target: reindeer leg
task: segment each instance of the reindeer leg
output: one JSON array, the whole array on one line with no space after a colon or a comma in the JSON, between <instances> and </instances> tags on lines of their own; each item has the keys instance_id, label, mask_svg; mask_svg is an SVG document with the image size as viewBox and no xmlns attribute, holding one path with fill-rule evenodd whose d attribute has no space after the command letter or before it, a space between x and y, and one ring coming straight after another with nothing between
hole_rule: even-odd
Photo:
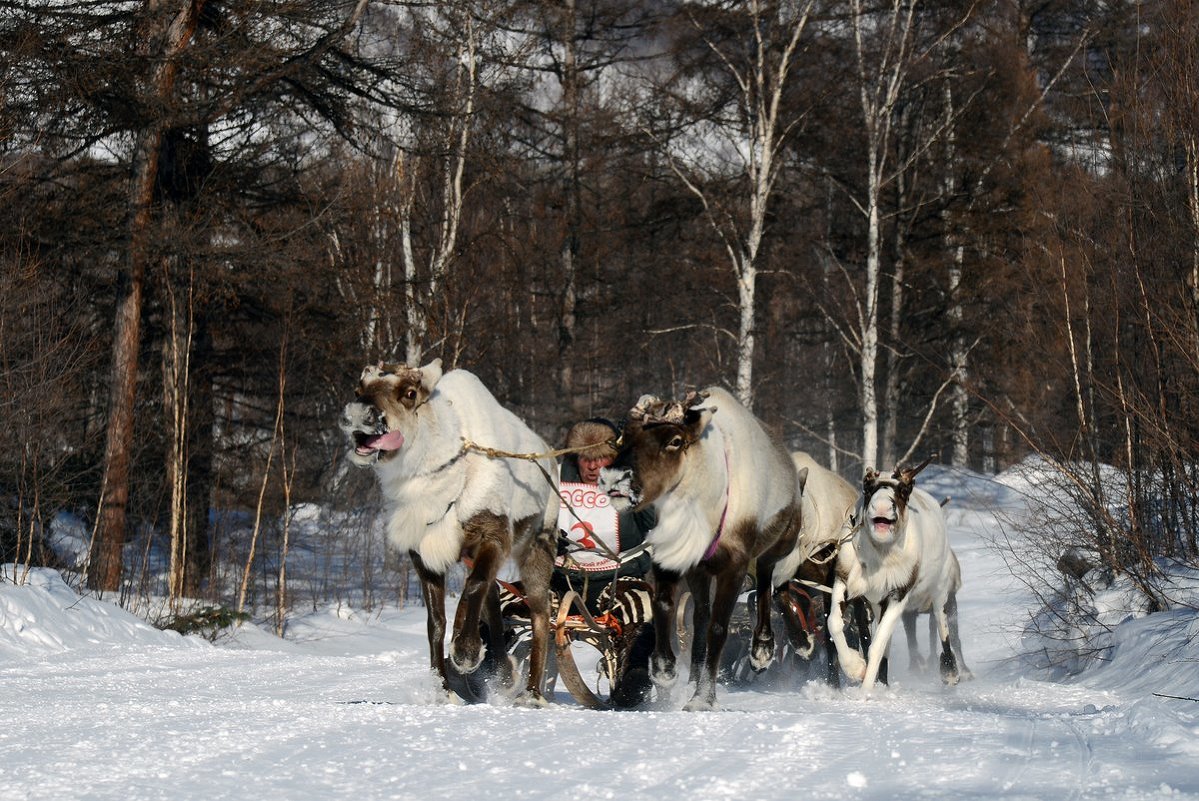
<instances>
[{"instance_id":1,"label":"reindeer leg","mask_svg":"<svg viewBox=\"0 0 1199 801\"><path fill-rule=\"evenodd\" d=\"M711 579L702 568L695 568L687 573L685 578L693 600L692 628L693 632L691 647L689 680L696 685L700 682L709 642L708 636L711 618Z\"/></svg>"},{"instance_id":2,"label":"reindeer leg","mask_svg":"<svg viewBox=\"0 0 1199 801\"><path fill-rule=\"evenodd\" d=\"M906 607L906 598L897 598L885 604L881 612L876 631L869 646L866 672L862 682L863 691L869 692L877 679L894 631Z\"/></svg>"},{"instance_id":3,"label":"reindeer leg","mask_svg":"<svg viewBox=\"0 0 1199 801\"><path fill-rule=\"evenodd\" d=\"M866 665L859 653L849 647L844 634L844 616L846 605L846 586L844 580L837 578L833 583L827 622L827 631L834 645L841 667L849 678L855 681L861 681L865 674Z\"/></svg>"},{"instance_id":4,"label":"reindeer leg","mask_svg":"<svg viewBox=\"0 0 1199 801\"><path fill-rule=\"evenodd\" d=\"M958 661L958 668L961 679L968 680L973 678L973 674L964 661L964 653L962 649L959 628L958 606L956 600L956 593L951 592L946 607L950 641Z\"/></svg>"},{"instance_id":5,"label":"reindeer leg","mask_svg":"<svg viewBox=\"0 0 1199 801\"><path fill-rule=\"evenodd\" d=\"M654 589L653 602L653 622L655 633L655 645L651 660L651 677L655 685L660 688L671 687L677 679L676 661L672 645L675 614L675 599L677 587L680 577L678 573L663 569L655 564L653 568ZM697 640L702 636L699 630L693 629L694 633L693 637ZM694 614L698 616L700 604L696 601ZM696 646L693 642L693 653Z\"/></svg>"},{"instance_id":6,"label":"reindeer leg","mask_svg":"<svg viewBox=\"0 0 1199 801\"><path fill-rule=\"evenodd\" d=\"M826 662L826 682L833 687L840 688L840 673L835 644L832 640L830 632L830 618L833 607L831 595L822 598L824 629L824 643ZM831 589L836 582L835 563L830 563L827 573L825 585Z\"/></svg>"},{"instance_id":7,"label":"reindeer leg","mask_svg":"<svg viewBox=\"0 0 1199 801\"><path fill-rule=\"evenodd\" d=\"M918 645L916 629L918 613L912 610L904 611L902 619L909 655L909 669L914 672L924 670L924 660Z\"/></svg>"},{"instance_id":8,"label":"reindeer leg","mask_svg":"<svg viewBox=\"0 0 1199 801\"><path fill-rule=\"evenodd\" d=\"M759 558L756 564L757 618L750 655L750 666L759 673L767 669L774 658L776 644L771 622L771 614L772 580L775 561Z\"/></svg>"},{"instance_id":9,"label":"reindeer leg","mask_svg":"<svg viewBox=\"0 0 1199 801\"><path fill-rule=\"evenodd\" d=\"M937 644L939 640L937 618L934 612L930 608L928 623L929 645L929 655L924 661L925 666L931 667L937 655Z\"/></svg>"},{"instance_id":10,"label":"reindeer leg","mask_svg":"<svg viewBox=\"0 0 1199 801\"><path fill-rule=\"evenodd\" d=\"M464 551L472 557L473 563L466 579L456 612L449 658L457 671L465 675L475 672L483 661L485 650L480 634L480 624L484 603L489 593L495 592L495 580L500 565L507 555L512 538L512 524L507 518L487 512L478 512L464 524Z\"/></svg>"},{"instance_id":11,"label":"reindeer leg","mask_svg":"<svg viewBox=\"0 0 1199 801\"><path fill-rule=\"evenodd\" d=\"M487 648L494 655L496 667L501 684L504 688L511 689L513 682L513 661L508 657L504 633L498 584L494 580L484 602L483 613L483 619L487 629Z\"/></svg>"},{"instance_id":12,"label":"reindeer leg","mask_svg":"<svg viewBox=\"0 0 1199 801\"><path fill-rule=\"evenodd\" d=\"M716 709L716 682L722 653L728 634L729 623L741 588L745 568L743 564L737 569L726 569L717 574L715 595L706 629L706 648L705 659L702 669L697 670L695 694L684 708L691 711ZM769 613L769 595L759 596L758 605Z\"/></svg>"},{"instance_id":13,"label":"reindeer leg","mask_svg":"<svg viewBox=\"0 0 1199 801\"><path fill-rule=\"evenodd\" d=\"M547 665L549 637L550 586L556 547L556 530L541 530L520 560L519 569L530 613L532 632L529 673L525 691L517 701L529 706L544 706L546 702L543 693Z\"/></svg>"},{"instance_id":14,"label":"reindeer leg","mask_svg":"<svg viewBox=\"0 0 1199 801\"><path fill-rule=\"evenodd\" d=\"M935 608L942 648L940 663L940 673L944 684L955 685L961 679L952 641L957 617L956 596L951 592L943 604L937 604ZM951 618L955 623L951 626Z\"/></svg>"},{"instance_id":15,"label":"reindeer leg","mask_svg":"<svg viewBox=\"0 0 1199 801\"><path fill-rule=\"evenodd\" d=\"M882 649L880 658L878 664L878 670L877 681L886 686L889 682L889 660L890 640L888 640ZM880 604L878 617L881 621L882 616L884 616L889 605L889 600L885 597Z\"/></svg>"},{"instance_id":16,"label":"reindeer leg","mask_svg":"<svg viewBox=\"0 0 1199 801\"><path fill-rule=\"evenodd\" d=\"M422 596L427 612L427 633L430 655L430 664L432 672L440 679L441 685L448 697L451 695L445 670L444 655L444 639L446 628L445 599L445 576L427 569L417 551L410 551L409 556L420 580Z\"/></svg>"}]
</instances>

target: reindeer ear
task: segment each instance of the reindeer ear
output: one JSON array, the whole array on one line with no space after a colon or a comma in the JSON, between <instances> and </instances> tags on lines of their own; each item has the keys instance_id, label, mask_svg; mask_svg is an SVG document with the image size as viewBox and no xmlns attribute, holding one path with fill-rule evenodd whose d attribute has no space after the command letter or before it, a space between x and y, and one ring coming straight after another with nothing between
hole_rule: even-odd
<instances>
[{"instance_id":1,"label":"reindeer ear","mask_svg":"<svg viewBox=\"0 0 1199 801\"><path fill-rule=\"evenodd\" d=\"M797 485L801 496L805 489L809 474L809 467L802 467L797 474Z\"/></svg>"},{"instance_id":2,"label":"reindeer ear","mask_svg":"<svg viewBox=\"0 0 1199 801\"><path fill-rule=\"evenodd\" d=\"M443 375L442 366L442 360L439 358L418 369L421 375L421 385L427 394L431 394L435 386Z\"/></svg>"},{"instance_id":3,"label":"reindeer ear","mask_svg":"<svg viewBox=\"0 0 1199 801\"><path fill-rule=\"evenodd\" d=\"M685 425L691 433L691 440L693 441L698 439L711 421L713 414L716 410L713 408L702 408L688 411L685 418Z\"/></svg>"},{"instance_id":4,"label":"reindeer ear","mask_svg":"<svg viewBox=\"0 0 1199 801\"><path fill-rule=\"evenodd\" d=\"M873 467L866 469L863 480L863 489L868 492L873 488L877 481L879 474Z\"/></svg>"}]
</instances>

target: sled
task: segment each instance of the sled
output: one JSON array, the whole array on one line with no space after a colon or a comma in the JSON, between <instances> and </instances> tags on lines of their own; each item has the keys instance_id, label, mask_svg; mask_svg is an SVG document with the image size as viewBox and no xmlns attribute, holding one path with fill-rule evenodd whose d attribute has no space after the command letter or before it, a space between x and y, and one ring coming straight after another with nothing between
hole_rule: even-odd
<instances>
[{"instance_id":1,"label":"sled","mask_svg":"<svg viewBox=\"0 0 1199 801\"><path fill-rule=\"evenodd\" d=\"M652 685L649 675L649 658L653 649L654 635L652 621L642 621L623 624L612 614L591 615L580 595L572 590L564 594L559 603L553 626L553 646L557 675L576 702L588 709L620 709L638 707L648 699ZM584 678L576 659L576 644L588 646L598 652L595 664L595 679L590 683Z\"/></svg>"}]
</instances>

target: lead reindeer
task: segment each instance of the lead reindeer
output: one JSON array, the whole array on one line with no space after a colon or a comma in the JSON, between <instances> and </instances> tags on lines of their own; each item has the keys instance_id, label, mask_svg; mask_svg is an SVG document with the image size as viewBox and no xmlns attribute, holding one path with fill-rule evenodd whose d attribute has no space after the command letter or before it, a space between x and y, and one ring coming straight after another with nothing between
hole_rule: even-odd
<instances>
[{"instance_id":1,"label":"lead reindeer","mask_svg":"<svg viewBox=\"0 0 1199 801\"><path fill-rule=\"evenodd\" d=\"M837 575L832 588L829 634L835 644L842 668L851 679L861 682L864 691L869 692L883 669L892 634L906 610L932 610L942 647L939 669L944 683L956 684L961 676L951 641L950 611L956 611L955 590L961 574L948 543L945 520L940 504L929 494L914 486L916 476L931 460L927 460L914 469L897 469L888 478L869 468L863 479L863 495L856 513L856 530L838 558ZM846 600L864 597L874 609L876 626L865 661L845 642L843 614Z\"/></svg>"},{"instance_id":2,"label":"lead reindeer","mask_svg":"<svg viewBox=\"0 0 1199 801\"><path fill-rule=\"evenodd\" d=\"M713 388L675 402L644 395L630 412L622 441L621 468L604 470L599 485L620 501L621 494L638 509L654 505L659 522L646 539L653 549L655 647L651 660L651 677L658 687L668 687L678 678L670 633L675 621L678 583L684 576L694 599L691 675L696 687L687 709L713 709L716 705L716 678L731 616L749 565L755 562L759 597L769 598L775 563L793 550L800 525L801 508L795 470L787 454L771 442L759 422L725 390ZM773 657L775 646L768 604L759 604L750 661L755 670L765 669ZM710 399L715 406L699 406Z\"/></svg>"},{"instance_id":3,"label":"lead reindeer","mask_svg":"<svg viewBox=\"0 0 1199 801\"><path fill-rule=\"evenodd\" d=\"M449 659L457 672L466 676L478 670L489 647L498 660L506 681L512 677L505 651L496 572L509 555L517 562L530 610L533 638L527 687L519 702L541 706L549 633L549 582L554 557L559 503L554 461L489 457L467 443L512 452L542 454L550 450L544 441L497 401L474 375L461 369L443 374L440 359L420 368L378 364L363 369L354 401L346 405L341 425L354 446L349 457L357 465L374 468L388 504L387 537L393 546L409 553L419 577L427 610L431 667L448 695L449 686L444 651L446 570L461 559L469 559L470 567L455 616ZM480 621L487 623L489 644L482 643Z\"/></svg>"}]
</instances>

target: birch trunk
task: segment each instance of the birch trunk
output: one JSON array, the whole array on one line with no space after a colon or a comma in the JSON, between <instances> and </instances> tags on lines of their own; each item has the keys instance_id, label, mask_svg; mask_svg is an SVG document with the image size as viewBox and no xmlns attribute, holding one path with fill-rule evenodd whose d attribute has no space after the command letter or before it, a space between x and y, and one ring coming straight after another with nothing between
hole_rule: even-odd
<instances>
[{"instance_id":1,"label":"birch trunk","mask_svg":"<svg viewBox=\"0 0 1199 801\"><path fill-rule=\"evenodd\" d=\"M952 342L950 357L952 432L952 450L951 463L954 467L965 468L969 462L969 431L970 427L969 398L966 387L968 376L968 348L965 335L962 330L963 318L961 291L964 263L964 247L958 243L953 249L953 257L948 275L949 305L947 312L948 320L955 331Z\"/></svg>"},{"instance_id":2,"label":"birch trunk","mask_svg":"<svg viewBox=\"0 0 1199 801\"><path fill-rule=\"evenodd\" d=\"M190 359L193 325L191 287L189 282L188 295L182 309L172 285L171 276L167 275L164 283L167 288L169 332L163 346L164 405L167 419L171 421L171 437L167 470L170 487L170 551L168 581L168 601L173 612L178 613L178 603L185 593L189 546L188 484L190 400Z\"/></svg>"},{"instance_id":3,"label":"birch trunk","mask_svg":"<svg viewBox=\"0 0 1199 801\"><path fill-rule=\"evenodd\" d=\"M892 243L893 261L891 280L891 297L888 332L890 346L887 352L884 397L884 427L881 444L882 448L881 465L889 467L897 464L896 454L899 423L901 361L899 347L904 302L906 237L907 227L897 220ZM909 111L905 108L900 114L900 134L897 141L897 162L901 164L907 160L905 146L907 142L906 133L909 127ZM904 173L900 171L896 177L896 208L905 206L906 184Z\"/></svg>"},{"instance_id":4,"label":"birch trunk","mask_svg":"<svg viewBox=\"0 0 1199 801\"><path fill-rule=\"evenodd\" d=\"M755 349L754 325L759 252L763 240L769 205L779 173L778 153L792 124L781 119L783 95L794 63L799 42L812 10L813 2L801 4L787 23L787 39L776 52L766 34L765 15L771 12L758 0L748 3L756 47L745 64L738 56L722 51L715 43L709 45L738 87L741 117L747 121L747 127L735 133L734 149L748 152L744 176L748 185L748 195L743 206L744 226L739 226L717 212L705 186L688 174L672 158L672 168L702 203L711 225L721 240L736 280L738 303L737 358L735 394L741 403L752 410L753 402L753 364Z\"/></svg>"},{"instance_id":5,"label":"birch trunk","mask_svg":"<svg viewBox=\"0 0 1199 801\"><path fill-rule=\"evenodd\" d=\"M411 222L412 193L402 205L401 225L407 305L406 362L416 367L423 358L429 321L426 305L438 293L452 263L457 246L459 229L464 206L464 178L478 86L477 42L472 21L468 17L465 21L466 34L458 45L456 60L459 65L455 90L460 106L451 118L446 135L447 151L451 154L444 164L441 193L442 209L436 240L431 249L423 291L417 291L418 267L413 251Z\"/></svg>"},{"instance_id":6,"label":"birch trunk","mask_svg":"<svg viewBox=\"0 0 1199 801\"><path fill-rule=\"evenodd\" d=\"M949 303L946 315L954 332L950 352L951 410L952 466L959 468L967 468L969 459L969 398L966 390L968 355L965 333L962 328L964 320L961 285L964 271L964 247L961 243L965 233L954 230L956 223L948 213L943 212L946 246L952 255L947 282ZM956 165L956 142L953 124L955 103L951 84L947 80L942 87L946 111L946 171L943 181L943 191L946 197L952 197L955 191L953 172Z\"/></svg>"},{"instance_id":7,"label":"birch trunk","mask_svg":"<svg viewBox=\"0 0 1199 801\"><path fill-rule=\"evenodd\" d=\"M877 167L871 153L869 176L870 183L867 214L867 235L865 308L862 321L860 363L860 409L862 417L862 459L864 466L878 466L878 406L876 388L879 340L879 287L881 254L879 245L880 229L878 202Z\"/></svg>"},{"instance_id":8,"label":"birch trunk","mask_svg":"<svg viewBox=\"0 0 1199 801\"><path fill-rule=\"evenodd\" d=\"M1192 319L1194 340L1195 358L1199 364L1199 139L1192 136L1186 141L1186 157L1187 199L1192 228L1190 287L1194 318Z\"/></svg>"},{"instance_id":9,"label":"birch trunk","mask_svg":"<svg viewBox=\"0 0 1199 801\"><path fill-rule=\"evenodd\" d=\"M865 292L859 306L859 398L861 418L862 459L865 466L876 466L879 453L879 411L876 385L879 349L879 312L881 273L881 221L880 204L883 186L886 181L887 158L892 139L892 119L906 75L916 0L895 0L889 17L877 32L871 29L871 33L880 36L883 46L876 64L867 64L867 48L863 37L868 25L860 0L853 0L852 14L859 85L859 96L866 146L867 171L864 203L861 207L866 221Z\"/></svg>"}]
</instances>

